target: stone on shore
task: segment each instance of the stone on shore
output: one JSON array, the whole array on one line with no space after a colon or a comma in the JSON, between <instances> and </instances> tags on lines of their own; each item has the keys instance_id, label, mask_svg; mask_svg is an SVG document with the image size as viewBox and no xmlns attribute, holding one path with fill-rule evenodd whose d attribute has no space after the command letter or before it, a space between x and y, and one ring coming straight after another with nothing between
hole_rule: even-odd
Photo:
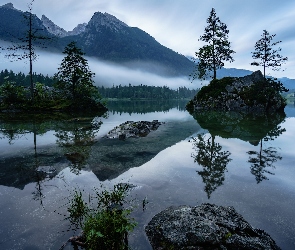
<instances>
[{"instance_id":1,"label":"stone on shore","mask_svg":"<svg viewBox=\"0 0 295 250\"><path fill-rule=\"evenodd\" d=\"M171 249L196 249L200 250L211 249L247 249L252 250L261 249L280 249L272 238L267 233L262 230L253 228L241 215L237 213L233 207L225 207L207 203L199 206L193 207L188 206L170 207L154 216L145 229L147 235L154 250Z\"/></svg>"}]
</instances>

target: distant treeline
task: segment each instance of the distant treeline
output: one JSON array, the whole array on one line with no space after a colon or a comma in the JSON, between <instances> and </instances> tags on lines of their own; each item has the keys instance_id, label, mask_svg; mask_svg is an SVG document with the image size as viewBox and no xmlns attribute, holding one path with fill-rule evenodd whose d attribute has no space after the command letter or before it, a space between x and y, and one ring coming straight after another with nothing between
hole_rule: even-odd
<instances>
[{"instance_id":1,"label":"distant treeline","mask_svg":"<svg viewBox=\"0 0 295 250\"><path fill-rule=\"evenodd\" d=\"M186 109L187 100L177 99L179 100L171 99L166 100L160 99L162 100L155 100L142 99L138 100L121 100L117 101L109 100L107 103L108 110L114 114L128 113L131 115L132 113L143 114L153 112L168 112L170 109L175 108L180 111L185 111Z\"/></svg>"},{"instance_id":2,"label":"distant treeline","mask_svg":"<svg viewBox=\"0 0 295 250\"><path fill-rule=\"evenodd\" d=\"M0 71L0 85L1 85L6 81L14 82L16 86L22 86L29 87L30 85L30 76L20 72L18 73L14 73L12 70L8 71L7 69ZM52 86L54 82L54 78L47 75L45 76L41 74L39 74L33 73L33 81L45 84L47 86Z\"/></svg>"},{"instance_id":3,"label":"distant treeline","mask_svg":"<svg viewBox=\"0 0 295 250\"><path fill-rule=\"evenodd\" d=\"M106 88L103 86L98 88L100 94L105 98L116 98L120 99L124 98L139 99L181 99L186 98L190 99L194 97L198 90L191 90L185 87L180 87L175 90L171 89L166 86L161 87L142 85L137 86L133 86L130 84L127 86L113 86L110 88Z\"/></svg>"},{"instance_id":4,"label":"distant treeline","mask_svg":"<svg viewBox=\"0 0 295 250\"><path fill-rule=\"evenodd\" d=\"M98 88L99 92L103 98L116 98L121 99L123 98L136 99L190 99L194 97L198 90L186 88L187 87L180 87L175 90L171 89L166 86L160 87L143 85L135 86L130 84L127 86L121 86L123 85L109 87L99 86ZM29 75L20 72L15 74L12 70L9 71L6 69L0 72L0 86L6 81L14 82L15 85L29 87L30 85L30 80ZM47 86L53 86L55 79L51 76L33 73L33 81L41 83Z\"/></svg>"}]
</instances>

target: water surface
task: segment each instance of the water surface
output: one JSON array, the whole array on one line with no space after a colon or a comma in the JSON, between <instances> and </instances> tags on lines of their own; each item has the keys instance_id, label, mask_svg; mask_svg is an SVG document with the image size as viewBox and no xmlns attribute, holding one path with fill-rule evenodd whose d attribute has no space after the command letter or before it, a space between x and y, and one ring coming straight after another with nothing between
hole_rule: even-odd
<instances>
[{"instance_id":1,"label":"water surface","mask_svg":"<svg viewBox=\"0 0 295 250\"><path fill-rule=\"evenodd\" d=\"M0 249L58 249L74 232L67 232L69 223L63 220L69 196L76 187L88 194L102 183L106 188L120 182L127 182L137 185L130 195L136 199L133 215L139 224L129 238L130 248L135 249L151 249L144 233L144 227L155 214L172 205L198 205L205 202L234 207L251 224L268 232L282 249L295 249L295 181L295 158L293 149L295 129L294 106L290 105L285 108L286 116L265 117L261 118L238 116L234 114L200 114L192 116L184 110L184 103L110 103L110 111L102 116L98 114L83 116L31 117L27 120L23 117L1 117L0 130L0 224ZM110 140L103 137L109 131L125 121L158 120L165 123L157 130L152 132L146 137L123 140ZM141 202L145 197L149 201L144 212L142 209ZM51 166L56 171L41 172L42 167L49 170Z\"/></svg>"}]
</instances>

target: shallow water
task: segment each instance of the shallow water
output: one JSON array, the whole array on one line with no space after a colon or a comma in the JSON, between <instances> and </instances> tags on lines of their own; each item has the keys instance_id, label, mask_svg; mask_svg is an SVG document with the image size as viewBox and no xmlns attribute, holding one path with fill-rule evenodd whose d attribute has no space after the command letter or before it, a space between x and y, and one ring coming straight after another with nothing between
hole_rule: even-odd
<instances>
[{"instance_id":1,"label":"shallow water","mask_svg":"<svg viewBox=\"0 0 295 250\"><path fill-rule=\"evenodd\" d=\"M288 105L285 110L287 117L281 117L257 119L241 117L231 114L219 116L215 114L194 117L185 111L182 104L154 105L145 110L138 104L126 103L122 105L111 105L107 116L67 117L52 119L2 119L0 127L0 224L0 249L58 249L74 232L66 232L70 224L63 219L66 212L67 197L77 188L86 193L92 192L94 187L99 187L102 183L106 188L120 182L128 182L137 186L131 192L131 196L136 198L133 216L139 224L128 238L131 249L151 249L144 233L144 227L155 214L172 205L197 205L206 202L227 206L232 206L254 227L260 228L268 232L282 249L295 249L295 166L294 143L295 127L294 106ZM109 131L124 121L157 120L165 123L146 137L122 140L108 140L103 137ZM56 173L43 174L35 170L41 166L54 166ZM142 210L141 201L146 197L148 201L145 211ZM225 159L220 157L221 153L226 155ZM209 154L213 148L214 156ZM69 245L64 249L73 249Z\"/></svg>"}]
</instances>

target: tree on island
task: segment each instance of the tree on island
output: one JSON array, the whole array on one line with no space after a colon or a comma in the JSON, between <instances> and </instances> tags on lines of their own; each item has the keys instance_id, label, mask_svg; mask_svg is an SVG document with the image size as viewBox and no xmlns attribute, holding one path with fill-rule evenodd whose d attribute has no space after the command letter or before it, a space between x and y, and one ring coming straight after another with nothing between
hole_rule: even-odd
<instances>
[{"instance_id":1,"label":"tree on island","mask_svg":"<svg viewBox=\"0 0 295 250\"><path fill-rule=\"evenodd\" d=\"M195 54L198 60L199 60L196 66L196 69L192 76L192 80L199 79L205 79L210 76L216 79L216 74L217 70L224 66L224 61L228 61L233 62L234 60L231 55L235 53L231 48L230 42L228 40L228 35L229 31L226 24L222 23L216 15L215 9L213 7L207 20L208 25L205 29L205 33L201 36L199 40L208 43L199 49ZM213 70L213 77L211 74Z\"/></svg>"},{"instance_id":2,"label":"tree on island","mask_svg":"<svg viewBox=\"0 0 295 250\"><path fill-rule=\"evenodd\" d=\"M65 48L63 52L66 55L62 61L58 69L58 73L55 74L55 78L58 80L55 86L61 93L65 97L75 102L79 100L80 101L86 101L94 98L100 98L97 88L92 84L94 83L93 78L95 74L91 72L89 68L87 59L83 58L84 54L81 49L77 47L75 42L70 42Z\"/></svg>"},{"instance_id":3,"label":"tree on island","mask_svg":"<svg viewBox=\"0 0 295 250\"><path fill-rule=\"evenodd\" d=\"M255 45L255 50L252 54L252 58L260 60L260 62L255 61L250 64L256 66L261 66L263 67L263 71L264 79L266 76L266 68L270 68L273 70L280 70L280 67L289 59L286 57L284 57L279 53L281 50L280 46L277 50L272 48L283 41L272 42L273 39L276 35L277 34L271 35L265 30L263 30L262 38L257 41Z\"/></svg>"}]
</instances>

